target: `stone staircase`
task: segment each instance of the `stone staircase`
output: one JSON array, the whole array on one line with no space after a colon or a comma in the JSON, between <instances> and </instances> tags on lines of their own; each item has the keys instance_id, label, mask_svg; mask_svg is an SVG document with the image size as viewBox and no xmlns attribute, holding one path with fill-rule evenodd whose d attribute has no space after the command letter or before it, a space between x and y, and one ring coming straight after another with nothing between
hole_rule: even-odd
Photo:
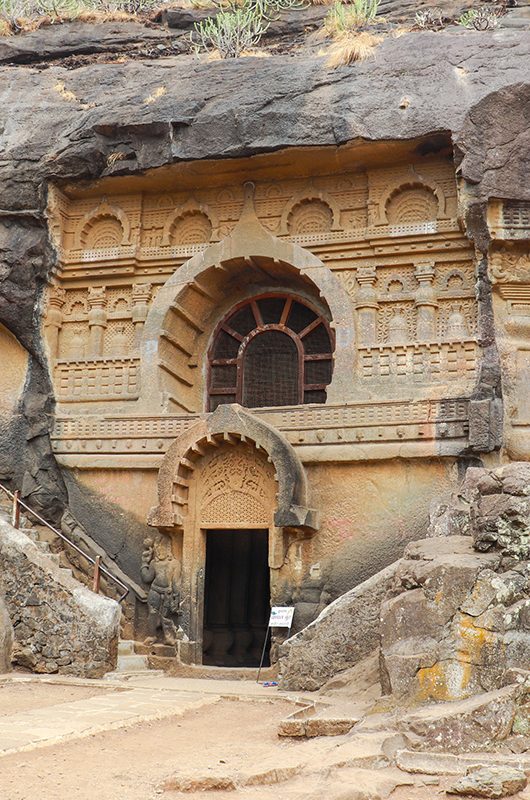
<instances>
[{"instance_id":1,"label":"stone staircase","mask_svg":"<svg viewBox=\"0 0 530 800\"><path fill-rule=\"evenodd\" d=\"M105 679L111 681L122 681L142 677L151 677L164 675L164 671L150 667L148 656L136 651L144 646L133 640L120 638L118 645L118 654L116 668L113 672L106 673Z\"/></svg>"},{"instance_id":2,"label":"stone staircase","mask_svg":"<svg viewBox=\"0 0 530 800\"><path fill-rule=\"evenodd\" d=\"M120 639L118 646L118 656L116 672L135 673L149 671L148 656L139 654L135 650L135 640L128 640Z\"/></svg>"}]
</instances>

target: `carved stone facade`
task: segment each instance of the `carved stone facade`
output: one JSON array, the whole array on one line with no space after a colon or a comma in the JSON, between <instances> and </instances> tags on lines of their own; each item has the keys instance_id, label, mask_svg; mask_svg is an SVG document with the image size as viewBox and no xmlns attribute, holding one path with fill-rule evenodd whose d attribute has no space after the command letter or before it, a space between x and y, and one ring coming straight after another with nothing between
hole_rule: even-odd
<instances>
[{"instance_id":1,"label":"carved stone facade","mask_svg":"<svg viewBox=\"0 0 530 800\"><path fill-rule=\"evenodd\" d=\"M130 179L106 179L93 188L64 187L50 190L49 215L60 262L48 292L44 321L57 404L53 441L56 457L65 468L75 468L85 486L110 498L127 497L127 473L145 489L119 505L160 532L148 537L138 558L151 601L143 632L178 647L182 659L200 662L208 531L267 531L271 598L276 602L295 602L303 586L330 600L345 583L357 581L356 568L332 567L355 537L341 507L355 490L354 464L365 464L367 477L389 473L403 460L416 482L421 468L431 476L422 503L439 490L440 474L433 461L442 457L443 482L450 486L456 457L473 452L489 452L497 448L501 412L493 397L480 392L481 312L477 301L474 251L458 224L454 166L449 158L409 154L390 162L376 157L361 170L348 149L338 157L322 150L313 167L280 166L269 155L211 171L174 166L164 175ZM245 409L237 405L249 340L274 331L285 338L304 370L298 404ZM374 571L414 535L412 490L403 513L403 530L383 554L370 554L368 542L347 559ZM344 486L329 487L326 477L343 469L352 468ZM279 382L289 347L272 362ZM376 536L389 526L374 517ZM215 335L221 342L212 361L211 352ZM328 343L317 343L319 325Z\"/></svg>"},{"instance_id":2,"label":"carved stone facade","mask_svg":"<svg viewBox=\"0 0 530 800\"><path fill-rule=\"evenodd\" d=\"M507 453L511 459L527 460L530 456L530 234L530 203L521 201L495 201L490 204L489 220L492 243L490 248L489 271L492 287L496 339L502 363L503 392L505 397L505 440Z\"/></svg>"}]
</instances>

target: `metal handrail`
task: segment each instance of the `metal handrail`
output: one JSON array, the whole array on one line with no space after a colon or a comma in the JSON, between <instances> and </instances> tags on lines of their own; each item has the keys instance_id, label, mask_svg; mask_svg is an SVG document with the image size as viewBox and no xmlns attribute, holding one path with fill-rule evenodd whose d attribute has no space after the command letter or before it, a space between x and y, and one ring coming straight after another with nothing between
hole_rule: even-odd
<instances>
[{"instance_id":1,"label":"metal handrail","mask_svg":"<svg viewBox=\"0 0 530 800\"><path fill-rule=\"evenodd\" d=\"M51 531L84 558L94 565L94 572L92 589L95 593L99 593L100 583L100 575L103 574L109 579L125 590L118 600L120 604L130 591L129 587L102 565L100 556L92 557L59 530L49 523L23 501L20 498L20 490L12 492L0 483L0 489L13 501L12 520L12 526L18 529L20 522L20 506L28 512L37 520Z\"/></svg>"}]
</instances>

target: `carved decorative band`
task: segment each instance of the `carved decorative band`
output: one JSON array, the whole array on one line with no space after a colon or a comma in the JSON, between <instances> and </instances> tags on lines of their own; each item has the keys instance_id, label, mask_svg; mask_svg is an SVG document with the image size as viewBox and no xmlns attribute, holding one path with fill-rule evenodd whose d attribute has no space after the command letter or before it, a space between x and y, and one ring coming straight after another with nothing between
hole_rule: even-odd
<instances>
[{"instance_id":1,"label":"carved decorative band","mask_svg":"<svg viewBox=\"0 0 530 800\"><path fill-rule=\"evenodd\" d=\"M449 399L439 401L395 402L338 406L296 407L279 410L266 409L252 412L284 433L285 437L295 446L305 445L352 444L363 442L382 442L466 438L468 429L469 402L464 399ZM85 453L117 455L125 453L150 454L162 455L174 439L194 424L201 415L162 417L63 417L56 420L53 435L54 450L59 454Z\"/></svg>"},{"instance_id":2,"label":"carved decorative band","mask_svg":"<svg viewBox=\"0 0 530 800\"><path fill-rule=\"evenodd\" d=\"M385 345L359 349L360 370L363 378L398 380L403 377L409 380L413 377L414 382L429 383L444 382L448 380L473 379L477 368L477 343L471 340L463 342L430 343L422 344Z\"/></svg>"},{"instance_id":3,"label":"carved decorative band","mask_svg":"<svg viewBox=\"0 0 530 800\"><path fill-rule=\"evenodd\" d=\"M57 388L57 399L63 402L73 401L78 402L118 399L136 399L139 395L139 358L102 358L92 360L66 361L57 361L55 368L55 384Z\"/></svg>"},{"instance_id":4,"label":"carved decorative band","mask_svg":"<svg viewBox=\"0 0 530 800\"><path fill-rule=\"evenodd\" d=\"M305 247L320 245L342 244L391 238L433 234L459 230L456 220L439 220L435 221L395 225L384 225L375 227L352 229L341 231L330 231L292 235L279 234L279 238L284 238ZM161 259L165 260L180 259L184 260L204 251L209 242L177 245L143 245L131 244L93 249L59 249L62 265L77 265L111 261L134 260L141 262Z\"/></svg>"}]
</instances>

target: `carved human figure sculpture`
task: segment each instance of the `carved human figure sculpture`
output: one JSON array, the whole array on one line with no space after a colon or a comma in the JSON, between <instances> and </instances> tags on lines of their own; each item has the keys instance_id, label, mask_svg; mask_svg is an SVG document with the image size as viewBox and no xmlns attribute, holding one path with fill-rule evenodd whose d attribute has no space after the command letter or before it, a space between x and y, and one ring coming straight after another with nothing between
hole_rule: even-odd
<instances>
[{"instance_id":1,"label":"carved human figure sculpture","mask_svg":"<svg viewBox=\"0 0 530 800\"><path fill-rule=\"evenodd\" d=\"M149 537L144 540L144 550L142 555L141 574L142 580L150 586L147 597L148 613L148 635L145 640L145 644L153 644L161 637L165 644L172 645L176 643L178 630L176 622L180 613L180 578L181 566L179 560L174 557L171 548L171 541L165 536L155 541Z\"/></svg>"}]
</instances>

